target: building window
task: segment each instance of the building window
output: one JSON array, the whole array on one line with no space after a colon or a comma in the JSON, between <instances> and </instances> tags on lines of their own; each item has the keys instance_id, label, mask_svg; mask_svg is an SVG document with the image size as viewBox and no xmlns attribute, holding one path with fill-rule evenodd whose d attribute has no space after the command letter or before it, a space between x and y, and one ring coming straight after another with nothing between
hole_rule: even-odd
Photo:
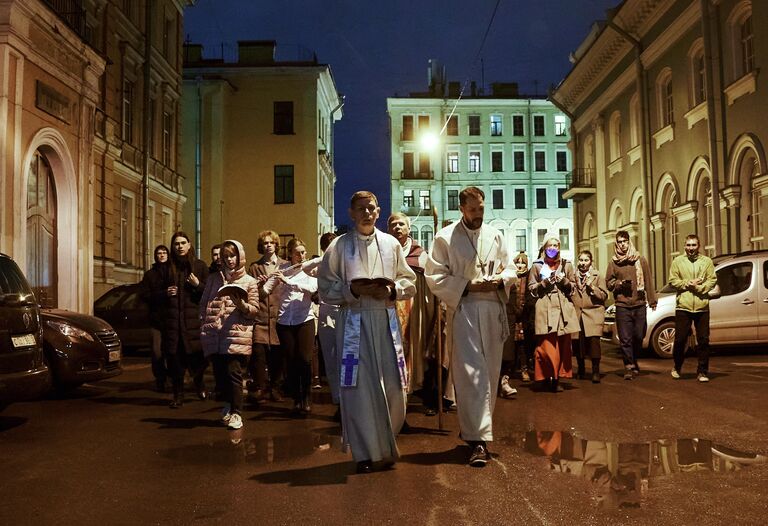
<instances>
[{"instance_id":1,"label":"building window","mask_svg":"<svg viewBox=\"0 0 768 526\"><path fill-rule=\"evenodd\" d=\"M513 136L518 137L524 137L524 119L522 115L512 115L513 132Z\"/></svg>"},{"instance_id":2,"label":"building window","mask_svg":"<svg viewBox=\"0 0 768 526\"><path fill-rule=\"evenodd\" d=\"M480 115L469 115L468 118L468 131L470 136L480 136Z\"/></svg>"},{"instance_id":3,"label":"building window","mask_svg":"<svg viewBox=\"0 0 768 526\"><path fill-rule=\"evenodd\" d=\"M622 155L621 146L621 115L619 111L615 111L611 116L609 123L609 136L610 158L612 161L618 159Z\"/></svg>"},{"instance_id":4,"label":"building window","mask_svg":"<svg viewBox=\"0 0 768 526\"><path fill-rule=\"evenodd\" d=\"M741 23L740 30L741 58L742 74L746 74L754 70L754 37L752 25L752 16L751 14Z\"/></svg>"},{"instance_id":5,"label":"building window","mask_svg":"<svg viewBox=\"0 0 768 526\"><path fill-rule=\"evenodd\" d=\"M514 189L514 202L515 209L526 209L525 198L525 189Z\"/></svg>"},{"instance_id":6,"label":"building window","mask_svg":"<svg viewBox=\"0 0 768 526\"><path fill-rule=\"evenodd\" d=\"M503 152L499 151L491 151L491 164L492 162L491 171L494 172L503 172Z\"/></svg>"},{"instance_id":7,"label":"building window","mask_svg":"<svg viewBox=\"0 0 768 526\"><path fill-rule=\"evenodd\" d=\"M419 190L419 205L422 210L431 210L431 203L430 190Z\"/></svg>"},{"instance_id":8,"label":"building window","mask_svg":"<svg viewBox=\"0 0 768 526\"><path fill-rule=\"evenodd\" d=\"M543 247L544 241L546 236L548 232L548 229L537 229L537 246L539 247Z\"/></svg>"},{"instance_id":9,"label":"building window","mask_svg":"<svg viewBox=\"0 0 768 526\"><path fill-rule=\"evenodd\" d=\"M504 209L504 200L503 189L493 189L492 192L493 209Z\"/></svg>"},{"instance_id":10,"label":"building window","mask_svg":"<svg viewBox=\"0 0 768 526\"><path fill-rule=\"evenodd\" d=\"M491 136L502 136L503 130L503 119L501 115L490 115L490 132Z\"/></svg>"},{"instance_id":11,"label":"building window","mask_svg":"<svg viewBox=\"0 0 768 526\"><path fill-rule=\"evenodd\" d=\"M275 101L273 104L274 117L273 122L273 132L278 135L289 134L294 134L293 107L293 101Z\"/></svg>"},{"instance_id":12,"label":"building window","mask_svg":"<svg viewBox=\"0 0 768 526\"><path fill-rule=\"evenodd\" d=\"M565 193L566 189L567 188L559 188L557 189L558 201L558 208L568 208L569 206L568 200L563 198L563 194Z\"/></svg>"},{"instance_id":13,"label":"building window","mask_svg":"<svg viewBox=\"0 0 768 526\"><path fill-rule=\"evenodd\" d=\"M562 172L567 171L567 151L556 151L556 163L557 171Z\"/></svg>"},{"instance_id":14,"label":"building window","mask_svg":"<svg viewBox=\"0 0 768 526\"><path fill-rule=\"evenodd\" d=\"M420 132L426 131L429 129L430 125L430 116L428 115L419 115L418 118L418 127Z\"/></svg>"},{"instance_id":15,"label":"building window","mask_svg":"<svg viewBox=\"0 0 768 526\"><path fill-rule=\"evenodd\" d=\"M447 173L459 173L459 152L447 152Z\"/></svg>"},{"instance_id":16,"label":"building window","mask_svg":"<svg viewBox=\"0 0 768 526\"><path fill-rule=\"evenodd\" d=\"M458 122L458 115L454 115L447 118L446 131L447 136L458 136L458 131L459 127Z\"/></svg>"},{"instance_id":17,"label":"building window","mask_svg":"<svg viewBox=\"0 0 768 526\"><path fill-rule=\"evenodd\" d=\"M672 71L667 67L659 76L657 82L657 96L659 112L659 129L674 124L674 110L672 84Z\"/></svg>"},{"instance_id":18,"label":"building window","mask_svg":"<svg viewBox=\"0 0 768 526\"><path fill-rule=\"evenodd\" d=\"M419 152L419 176L423 178L427 178L431 177L430 154L425 152Z\"/></svg>"},{"instance_id":19,"label":"building window","mask_svg":"<svg viewBox=\"0 0 768 526\"><path fill-rule=\"evenodd\" d=\"M403 178L413 178L415 174L414 173L414 156L413 152L403 152Z\"/></svg>"},{"instance_id":20,"label":"building window","mask_svg":"<svg viewBox=\"0 0 768 526\"><path fill-rule=\"evenodd\" d=\"M515 172L521 172L525 171L525 151L513 151L513 168Z\"/></svg>"},{"instance_id":21,"label":"building window","mask_svg":"<svg viewBox=\"0 0 768 526\"><path fill-rule=\"evenodd\" d=\"M162 153L164 165L172 168L172 143L173 121L173 117L171 113L167 112L163 112L163 149Z\"/></svg>"},{"instance_id":22,"label":"building window","mask_svg":"<svg viewBox=\"0 0 768 526\"><path fill-rule=\"evenodd\" d=\"M171 44L173 25L174 21L170 19L164 19L163 23L162 46L163 56L167 59L169 59L171 54L172 49Z\"/></svg>"},{"instance_id":23,"label":"building window","mask_svg":"<svg viewBox=\"0 0 768 526\"><path fill-rule=\"evenodd\" d=\"M468 171L471 173L477 173L481 171L481 157L480 152L476 151L469 151L469 164Z\"/></svg>"},{"instance_id":24,"label":"building window","mask_svg":"<svg viewBox=\"0 0 768 526\"><path fill-rule=\"evenodd\" d=\"M546 151L534 151L534 167L535 171L540 172L546 171Z\"/></svg>"},{"instance_id":25,"label":"building window","mask_svg":"<svg viewBox=\"0 0 768 526\"><path fill-rule=\"evenodd\" d=\"M402 115L402 133L401 140L408 141L413 140L414 134L414 120L412 115Z\"/></svg>"},{"instance_id":26,"label":"building window","mask_svg":"<svg viewBox=\"0 0 768 526\"><path fill-rule=\"evenodd\" d=\"M534 136L544 136L545 134L544 116L540 115L533 116Z\"/></svg>"},{"instance_id":27,"label":"building window","mask_svg":"<svg viewBox=\"0 0 768 526\"><path fill-rule=\"evenodd\" d=\"M536 205L537 209L547 209L547 192L545 188L536 188Z\"/></svg>"},{"instance_id":28,"label":"building window","mask_svg":"<svg viewBox=\"0 0 768 526\"><path fill-rule=\"evenodd\" d=\"M274 204L287 204L294 203L294 165L276 165L274 168Z\"/></svg>"},{"instance_id":29,"label":"building window","mask_svg":"<svg viewBox=\"0 0 768 526\"><path fill-rule=\"evenodd\" d=\"M704 55L703 44L699 43L697 50L694 53L691 61L692 73L691 77L693 85L693 106L696 106L706 101L707 97L706 86L706 64Z\"/></svg>"},{"instance_id":30,"label":"building window","mask_svg":"<svg viewBox=\"0 0 768 526\"><path fill-rule=\"evenodd\" d=\"M569 229L563 229L559 229L559 234L560 246L561 250L570 250L570 236Z\"/></svg>"},{"instance_id":31,"label":"building window","mask_svg":"<svg viewBox=\"0 0 768 526\"><path fill-rule=\"evenodd\" d=\"M459 210L459 190L448 190L447 197L448 206L448 210Z\"/></svg>"},{"instance_id":32,"label":"building window","mask_svg":"<svg viewBox=\"0 0 768 526\"><path fill-rule=\"evenodd\" d=\"M527 249L527 234L525 229L516 229L516 247L518 252L525 252Z\"/></svg>"},{"instance_id":33,"label":"building window","mask_svg":"<svg viewBox=\"0 0 768 526\"><path fill-rule=\"evenodd\" d=\"M123 83L122 106L122 140L130 144L133 144L133 116L135 89L134 83L130 80L124 79Z\"/></svg>"},{"instance_id":34,"label":"building window","mask_svg":"<svg viewBox=\"0 0 768 526\"><path fill-rule=\"evenodd\" d=\"M134 231L134 209L133 198L127 195L122 195L120 203L120 263L126 265L132 265L133 263Z\"/></svg>"},{"instance_id":35,"label":"building window","mask_svg":"<svg viewBox=\"0 0 768 526\"><path fill-rule=\"evenodd\" d=\"M412 189L404 189L403 192L403 207L408 208L413 208L415 203L414 194Z\"/></svg>"},{"instance_id":36,"label":"building window","mask_svg":"<svg viewBox=\"0 0 768 526\"><path fill-rule=\"evenodd\" d=\"M556 115L554 118L554 127L556 136L566 136L566 120L565 116L561 115Z\"/></svg>"},{"instance_id":37,"label":"building window","mask_svg":"<svg viewBox=\"0 0 768 526\"><path fill-rule=\"evenodd\" d=\"M639 97L637 93L635 93L630 100L629 107L630 131L630 144L632 148L639 144L640 130L640 124L641 120L640 115L640 110Z\"/></svg>"}]
</instances>

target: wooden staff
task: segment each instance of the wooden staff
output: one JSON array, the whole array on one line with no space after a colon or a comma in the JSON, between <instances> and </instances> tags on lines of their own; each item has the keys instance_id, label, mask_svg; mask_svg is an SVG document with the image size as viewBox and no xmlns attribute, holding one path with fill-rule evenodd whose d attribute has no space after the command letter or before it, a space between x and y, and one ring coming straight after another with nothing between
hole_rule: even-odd
<instances>
[{"instance_id":1,"label":"wooden staff","mask_svg":"<svg viewBox=\"0 0 768 526\"><path fill-rule=\"evenodd\" d=\"M442 368L442 316L440 302L436 295L435 297L436 321L437 325L436 332L437 351L436 355L437 359L437 368L438 400L438 430L443 431L443 391ZM436 234L438 231L438 218L436 206L433 206L432 211L434 228L433 232Z\"/></svg>"}]
</instances>

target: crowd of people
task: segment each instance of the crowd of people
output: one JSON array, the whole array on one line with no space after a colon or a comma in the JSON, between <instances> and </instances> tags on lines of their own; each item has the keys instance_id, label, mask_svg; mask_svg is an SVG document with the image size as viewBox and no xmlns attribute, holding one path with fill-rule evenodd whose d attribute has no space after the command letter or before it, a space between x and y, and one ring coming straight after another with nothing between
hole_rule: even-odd
<instances>
[{"instance_id":1,"label":"crowd of people","mask_svg":"<svg viewBox=\"0 0 768 526\"><path fill-rule=\"evenodd\" d=\"M535 381L540 391L562 392L562 379L573 378L572 355L576 355L576 378L587 379L587 360L591 362L591 382L600 383L601 338L608 292L613 292L620 345L627 381L639 376L638 356L645 328L646 305L654 309L657 301L648 261L635 250L626 231L617 231L613 255L604 276L595 266L593 255L585 249L573 263L562 256L560 238L548 235L531 265L527 253L510 254L503 233L483 222L485 195L480 188L468 187L459 192L461 219L439 229L428 252L410 237L410 219L402 213L390 215L385 233L375 227L381 211L375 194L363 190L353 194L348 212L355 228L343 235L325 234L319 239L323 256L308 257L306 242L296 238L289 240L282 260L279 234L267 229L258 235L259 259L247 266L244 246L234 239L213 246L210 267L197 258L187 233L174 232L170 247L156 246L154 266L144 274L143 293L150 307L153 341L152 368L158 390L164 392L169 378L172 389L171 409L184 405L184 377L188 370L198 398L209 398L204 373L212 363L217 401L223 402L220 420L231 429L241 429L244 393L255 403L291 397L296 417L311 413L311 390L319 384L319 352L344 439L361 474L393 464L399 456L396 436L406 425L407 397L418 394L427 415L434 415L439 406L456 406L461 438L470 446L469 465L480 467L489 461L488 443L493 440L493 413L497 397L514 398L518 391L511 385L517 377L524 383ZM674 378L679 378L688 334L694 324L699 341L699 381L707 382L708 292L716 285L711 259L698 253L698 238L693 234L686 239L686 254L673 262L669 281L678 292Z\"/></svg>"}]
</instances>

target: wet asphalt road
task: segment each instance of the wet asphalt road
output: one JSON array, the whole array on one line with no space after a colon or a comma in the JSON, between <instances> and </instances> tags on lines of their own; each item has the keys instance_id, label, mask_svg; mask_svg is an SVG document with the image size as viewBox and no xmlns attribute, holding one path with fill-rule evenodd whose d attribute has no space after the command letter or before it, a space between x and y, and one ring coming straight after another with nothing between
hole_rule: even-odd
<instances>
[{"instance_id":1,"label":"wet asphalt road","mask_svg":"<svg viewBox=\"0 0 768 526\"><path fill-rule=\"evenodd\" d=\"M604 380L600 385L574 379L560 394L537 392L514 381L520 391L515 400L498 400L494 421L496 441L489 446L495 458L482 470L465 466L468 450L458 439L456 413L447 413L444 432L437 430L437 418L424 416L415 400L408 416L411 432L398 437L402 458L394 469L357 476L350 456L339 451L340 436L326 390L316 392L311 416L293 419L289 403L268 403L245 411L245 428L229 432L218 423L218 403L189 400L180 411L167 409L168 396L152 391L151 373L144 357L126 357L122 376L77 389L67 397L12 405L0 415L0 524L380 524L763 524L768 506L766 499L768 438L768 355L737 352L712 356L710 384L695 382L695 360L689 357L682 381L669 378L670 361L642 359L643 374L633 382L621 379L621 363L610 349L603 361Z\"/></svg>"}]
</instances>

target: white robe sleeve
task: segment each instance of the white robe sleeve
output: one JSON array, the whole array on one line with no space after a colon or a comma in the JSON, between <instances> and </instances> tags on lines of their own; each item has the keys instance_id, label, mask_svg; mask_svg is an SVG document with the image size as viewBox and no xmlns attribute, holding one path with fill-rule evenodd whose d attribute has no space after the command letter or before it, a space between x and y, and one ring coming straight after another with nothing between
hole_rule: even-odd
<instances>
[{"instance_id":1,"label":"white robe sleeve","mask_svg":"<svg viewBox=\"0 0 768 526\"><path fill-rule=\"evenodd\" d=\"M333 240L333 241L324 254L318 272L318 287L320 298L323 302L333 305L343 306L344 305L353 305L359 303L359 298L357 298L351 293L350 285L346 282L343 270L344 247L348 236L344 235Z\"/></svg>"},{"instance_id":2,"label":"white robe sleeve","mask_svg":"<svg viewBox=\"0 0 768 526\"><path fill-rule=\"evenodd\" d=\"M425 266L425 277L430 290L451 309L457 308L465 288L470 281L462 276L453 275L450 265L450 247L446 238L442 236L435 236L430 254Z\"/></svg>"},{"instance_id":3,"label":"white robe sleeve","mask_svg":"<svg viewBox=\"0 0 768 526\"><path fill-rule=\"evenodd\" d=\"M408 265L398 245L395 249L396 253L396 274L394 277L396 288L396 300L408 299L414 297L416 292L416 274Z\"/></svg>"}]
</instances>

